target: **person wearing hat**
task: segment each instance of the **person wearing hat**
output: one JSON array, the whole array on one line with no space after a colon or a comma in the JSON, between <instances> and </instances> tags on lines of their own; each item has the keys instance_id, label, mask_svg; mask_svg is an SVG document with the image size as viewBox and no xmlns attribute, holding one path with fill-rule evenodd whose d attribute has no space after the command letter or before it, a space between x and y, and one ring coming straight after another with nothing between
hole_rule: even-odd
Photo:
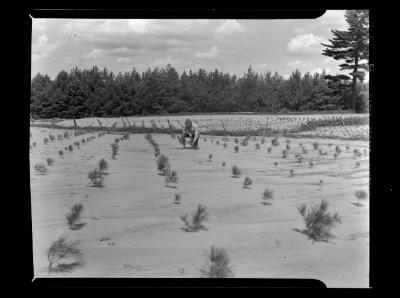
<instances>
[{"instance_id":1,"label":"person wearing hat","mask_svg":"<svg viewBox=\"0 0 400 298\"><path fill-rule=\"evenodd\" d=\"M199 132L197 124L189 119L186 119L185 124L183 131L182 138L182 142L184 149L186 146L186 138L190 138L191 140L192 149L193 148L198 148L199 134Z\"/></svg>"}]
</instances>

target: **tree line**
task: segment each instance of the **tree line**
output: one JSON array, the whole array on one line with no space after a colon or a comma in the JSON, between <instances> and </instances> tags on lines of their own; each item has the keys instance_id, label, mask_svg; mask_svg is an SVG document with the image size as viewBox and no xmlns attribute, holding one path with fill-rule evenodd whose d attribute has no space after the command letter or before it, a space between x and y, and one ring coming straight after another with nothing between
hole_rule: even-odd
<instances>
[{"instance_id":1,"label":"tree line","mask_svg":"<svg viewBox=\"0 0 400 298\"><path fill-rule=\"evenodd\" d=\"M150 69L140 73L135 70L115 74L105 68L101 70L95 66L90 69L73 68L70 72L60 71L53 81L48 75L38 74L31 80L31 113L36 118L54 118L111 117L137 115L174 113L245 112L263 112L268 113L302 111L348 110L352 108L352 91L350 77L343 75L334 76L323 73L302 74L296 69L287 80L276 72L257 73L251 67L240 77L217 70L210 72L200 68L195 72L183 72L180 76L172 65L168 64L166 67ZM363 113L368 106L366 93L369 88L366 84L358 83L358 98L355 110Z\"/></svg>"}]
</instances>

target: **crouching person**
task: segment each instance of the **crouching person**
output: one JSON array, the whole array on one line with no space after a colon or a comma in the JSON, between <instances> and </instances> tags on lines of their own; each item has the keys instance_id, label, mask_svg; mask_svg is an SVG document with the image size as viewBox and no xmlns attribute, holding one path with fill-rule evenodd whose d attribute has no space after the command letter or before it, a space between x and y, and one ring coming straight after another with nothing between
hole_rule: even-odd
<instances>
[{"instance_id":1,"label":"crouching person","mask_svg":"<svg viewBox=\"0 0 400 298\"><path fill-rule=\"evenodd\" d=\"M198 147L199 136L199 132L197 124L189 119L186 119L185 124L185 126L183 130L182 138L182 142L184 149L186 146L186 138L190 138L191 140L191 142L192 148L197 149Z\"/></svg>"}]
</instances>

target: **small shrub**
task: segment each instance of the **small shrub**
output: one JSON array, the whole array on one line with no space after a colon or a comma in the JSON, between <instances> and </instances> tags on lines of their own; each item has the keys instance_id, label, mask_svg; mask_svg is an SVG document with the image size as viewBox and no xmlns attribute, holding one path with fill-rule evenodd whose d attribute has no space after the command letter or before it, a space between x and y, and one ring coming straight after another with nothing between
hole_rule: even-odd
<instances>
[{"instance_id":1,"label":"small shrub","mask_svg":"<svg viewBox=\"0 0 400 298\"><path fill-rule=\"evenodd\" d=\"M238 153L239 151L239 145L235 145L234 148L235 153Z\"/></svg>"},{"instance_id":2,"label":"small shrub","mask_svg":"<svg viewBox=\"0 0 400 298\"><path fill-rule=\"evenodd\" d=\"M267 205L271 204L270 203L274 198L274 194L272 190L267 188L266 188L263 193L262 195L263 203L263 204Z\"/></svg>"},{"instance_id":3,"label":"small shrub","mask_svg":"<svg viewBox=\"0 0 400 298\"><path fill-rule=\"evenodd\" d=\"M212 154L209 154L209 161L211 161L213 156Z\"/></svg>"},{"instance_id":4,"label":"small shrub","mask_svg":"<svg viewBox=\"0 0 400 298\"><path fill-rule=\"evenodd\" d=\"M47 165L50 166L54 163L54 159L50 158L47 158L46 161L47 161Z\"/></svg>"},{"instance_id":5,"label":"small shrub","mask_svg":"<svg viewBox=\"0 0 400 298\"><path fill-rule=\"evenodd\" d=\"M86 142L86 140L84 139L82 139L81 142L84 146Z\"/></svg>"},{"instance_id":6,"label":"small shrub","mask_svg":"<svg viewBox=\"0 0 400 298\"><path fill-rule=\"evenodd\" d=\"M83 211L83 205L80 203L76 203L78 204L74 204L71 208L70 213L67 214L66 217L68 224L71 230L76 230L82 227L83 225L78 223L79 219L80 220L82 209Z\"/></svg>"},{"instance_id":7,"label":"small shrub","mask_svg":"<svg viewBox=\"0 0 400 298\"><path fill-rule=\"evenodd\" d=\"M72 152L74 149L72 145L69 145L68 148L68 150Z\"/></svg>"},{"instance_id":8,"label":"small shrub","mask_svg":"<svg viewBox=\"0 0 400 298\"><path fill-rule=\"evenodd\" d=\"M32 145L34 147L36 147L36 142L33 142Z\"/></svg>"},{"instance_id":9,"label":"small shrub","mask_svg":"<svg viewBox=\"0 0 400 298\"><path fill-rule=\"evenodd\" d=\"M306 148L304 147L302 147L302 154L307 154L308 152Z\"/></svg>"},{"instance_id":10,"label":"small shrub","mask_svg":"<svg viewBox=\"0 0 400 298\"><path fill-rule=\"evenodd\" d=\"M130 139L130 134L129 133L125 133L124 135L123 133L123 139L126 140Z\"/></svg>"},{"instance_id":11,"label":"small shrub","mask_svg":"<svg viewBox=\"0 0 400 298\"><path fill-rule=\"evenodd\" d=\"M48 172L48 170L44 164L40 163L39 163L35 165L34 168L38 174L42 175L46 175Z\"/></svg>"},{"instance_id":12,"label":"small shrub","mask_svg":"<svg viewBox=\"0 0 400 298\"><path fill-rule=\"evenodd\" d=\"M258 143L255 144L255 149L258 150L260 149L260 144Z\"/></svg>"},{"instance_id":13,"label":"small shrub","mask_svg":"<svg viewBox=\"0 0 400 298\"><path fill-rule=\"evenodd\" d=\"M214 141L214 139L211 139L211 143L215 142Z\"/></svg>"},{"instance_id":14,"label":"small shrub","mask_svg":"<svg viewBox=\"0 0 400 298\"><path fill-rule=\"evenodd\" d=\"M117 138L113 141L116 143L117 143L121 140L118 138Z\"/></svg>"},{"instance_id":15,"label":"small shrub","mask_svg":"<svg viewBox=\"0 0 400 298\"><path fill-rule=\"evenodd\" d=\"M222 167L225 167L226 165L226 163L224 161L222 164Z\"/></svg>"},{"instance_id":16,"label":"small shrub","mask_svg":"<svg viewBox=\"0 0 400 298\"><path fill-rule=\"evenodd\" d=\"M239 141L236 137L234 140L235 145L236 144L240 143L239 142Z\"/></svg>"},{"instance_id":17,"label":"small shrub","mask_svg":"<svg viewBox=\"0 0 400 298\"><path fill-rule=\"evenodd\" d=\"M64 147L64 150L67 151L68 151L68 147Z\"/></svg>"},{"instance_id":18,"label":"small shrub","mask_svg":"<svg viewBox=\"0 0 400 298\"><path fill-rule=\"evenodd\" d=\"M262 138L261 140L261 144L264 144L266 142L265 138Z\"/></svg>"},{"instance_id":19,"label":"small shrub","mask_svg":"<svg viewBox=\"0 0 400 298\"><path fill-rule=\"evenodd\" d=\"M233 165L231 169L232 171L232 177L238 178L241 174L242 173L240 168L235 165L234 166Z\"/></svg>"},{"instance_id":20,"label":"small shrub","mask_svg":"<svg viewBox=\"0 0 400 298\"><path fill-rule=\"evenodd\" d=\"M43 141L44 144L47 145L49 141L49 140L46 136Z\"/></svg>"},{"instance_id":21,"label":"small shrub","mask_svg":"<svg viewBox=\"0 0 400 298\"><path fill-rule=\"evenodd\" d=\"M268 147L267 152L270 153L271 153L272 149L271 147Z\"/></svg>"},{"instance_id":22,"label":"small shrub","mask_svg":"<svg viewBox=\"0 0 400 298\"><path fill-rule=\"evenodd\" d=\"M313 145L313 147L316 151L319 147L319 143L318 142L314 142Z\"/></svg>"},{"instance_id":23,"label":"small shrub","mask_svg":"<svg viewBox=\"0 0 400 298\"><path fill-rule=\"evenodd\" d=\"M57 140L60 141L64 140L63 139L63 136L60 134L57 135Z\"/></svg>"},{"instance_id":24,"label":"small shrub","mask_svg":"<svg viewBox=\"0 0 400 298\"><path fill-rule=\"evenodd\" d=\"M328 201L322 200L320 204L314 206L308 209L305 204L299 205L298 210L305 222L306 228L299 231L306 235L314 241L327 241L334 237L330 231L336 224L341 222L341 218L339 216L337 212L333 215L327 212L328 206Z\"/></svg>"},{"instance_id":25,"label":"small shrub","mask_svg":"<svg viewBox=\"0 0 400 298\"><path fill-rule=\"evenodd\" d=\"M337 145L335 148L335 152L338 154L342 153L341 152L341 148Z\"/></svg>"},{"instance_id":26,"label":"small shrub","mask_svg":"<svg viewBox=\"0 0 400 298\"><path fill-rule=\"evenodd\" d=\"M226 148L227 147L227 143L223 143L223 147Z\"/></svg>"},{"instance_id":27,"label":"small shrub","mask_svg":"<svg viewBox=\"0 0 400 298\"><path fill-rule=\"evenodd\" d=\"M311 160L309 163L309 167L311 168L315 165L314 164Z\"/></svg>"},{"instance_id":28,"label":"small shrub","mask_svg":"<svg viewBox=\"0 0 400 298\"><path fill-rule=\"evenodd\" d=\"M290 169L290 177L293 177L294 175L294 170L292 169Z\"/></svg>"},{"instance_id":29,"label":"small shrub","mask_svg":"<svg viewBox=\"0 0 400 298\"><path fill-rule=\"evenodd\" d=\"M274 165L275 167L278 166L278 162L274 162Z\"/></svg>"},{"instance_id":30,"label":"small shrub","mask_svg":"<svg viewBox=\"0 0 400 298\"><path fill-rule=\"evenodd\" d=\"M283 150L282 153L282 158L285 159L286 159L288 154L287 150Z\"/></svg>"},{"instance_id":31,"label":"small shrub","mask_svg":"<svg viewBox=\"0 0 400 298\"><path fill-rule=\"evenodd\" d=\"M252 184L252 180L247 176L246 176L243 182L243 188L248 188L248 186Z\"/></svg>"},{"instance_id":32,"label":"small shrub","mask_svg":"<svg viewBox=\"0 0 400 298\"><path fill-rule=\"evenodd\" d=\"M202 269L199 269L203 277L210 278L229 278L234 276L229 265L230 261L230 258L227 253L225 249L212 246L207 256L207 260L205 264Z\"/></svg>"},{"instance_id":33,"label":"small shrub","mask_svg":"<svg viewBox=\"0 0 400 298\"><path fill-rule=\"evenodd\" d=\"M108 170L108 163L103 157L99 162L99 170L104 173L105 172Z\"/></svg>"},{"instance_id":34,"label":"small shrub","mask_svg":"<svg viewBox=\"0 0 400 298\"><path fill-rule=\"evenodd\" d=\"M217 140L216 143L217 147L218 146L220 142Z\"/></svg>"},{"instance_id":35,"label":"small shrub","mask_svg":"<svg viewBox=\"0 0 400 298\"><path fill-rule=\"evenodd\" d=\"M91 184L91 186L96 187L103 188L104 186L104 180L103 173L99 170L97 168L89 172L88 175L89 182L88 185Z\"/></svg>"},{"instance_id":36,"label":"small shrub","mask_svg":"<svg viewBox=\"0 0 400 298\"><path fill-rule=\"evenodd\" d=\"M63 157L64 153L62 150L59 150L58 153L60 157Z\"/></svg>"},{"instance_id":37,"label":"small shrub","mask_svg":"<svg viewBox=\"0 0 400 298\"><path fill-rule=\"evenodd\" d=\"M349 151L350 150L350 146L348 145L346 145L346 151Z\"/></svg>"},{"instance_id":38,"label":"small shrub","mask_svg":"<svg viewBox=\"0 0 400 298\"><path fill-rule=\"evenodd\" d=\"M53 135L49 135L49 140L50 138L51 142L54 142L56 139L57 138Z\"/></svg>"},{"instance_id":39,"label":"small shrub","mask_svg":"<svg viewBox=\"0 0 400 298\"><path fill-rule=\"evenodd\" d=\"M356 164L356 168L359 168L360 166L360 162L357 162Z\"/></svg>"},{"instance_id":40,"label":"small shrub","mask_svg":"<svg viewBox=\"0 0 400 298\"><path fill-rule=\"evenodd\" d=\"M69 139L70 137L70 133L67 131L65 131L64 134L64 138Z\"/></svg>"},{"instance_id":41,"label":"small shrub","mask_svg":"<svg viewBox=\"0 0 400 298\"><path fill-rule=\"evenodd\" d=\"M203 141L206 142L208 140L205 138L203 138Z\"/></svg>"},{"instance_id":42,"label":"small shrub","mask_svg":"<svg viewBox=\"0 0 400 298\"><path fill-rule=\"evenodd\" d=\"M63 236L54 241L51 245L47 251L47 258L49 263L48 268L49 272L58 272L67 271L72 269L83 264L83 255L78 246L78 242L74 241L67 241Z\"/></svg>"},{"instance_id":43,"label":"small shrub","mask_svg":"<svg viewBox=\"0 0 400 298\"><path fill-rule=\"evenodd\" d=\"M208 212L206 207L200 204L199 204L197 208L194 212L193 211L192 217L190 222L188 219L187 213L179 217L185 224L186 225L182 228L184 231L191 232L196 232L200 230L204 230L207 228L202 223L208 219Z\"/></svg>"},{"instance_id":44,"label":"small shrub","mask_svg":"<svg viewBox=\"0 0 400 298\"><path fill-rule=\"evenodd\" d=\"M286 146L286 150L290 150L290 145L288 143Z\"/></svg>"}]
</instances>

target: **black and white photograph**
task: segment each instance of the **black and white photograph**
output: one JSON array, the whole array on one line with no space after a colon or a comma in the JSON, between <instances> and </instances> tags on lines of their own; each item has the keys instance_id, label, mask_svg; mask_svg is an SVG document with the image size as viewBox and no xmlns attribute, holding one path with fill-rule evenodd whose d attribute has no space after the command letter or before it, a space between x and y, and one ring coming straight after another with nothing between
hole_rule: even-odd
<instances>
[{"instance_id":1,"label":"black and white photograph","mask_svg":"<svg viewBox=\"0 0 400 298\"><path fill-rule=\"evenodd\" d=\"M313 279L321 281L328 288L370 288L370 72L374 68L369 59L370 37L370 10L347 10L323 10L318 17L304 18L183 18L64 18L31 16L31 61L29 167L34 278L133 278Z\"/></svg>"}]
</instances>

